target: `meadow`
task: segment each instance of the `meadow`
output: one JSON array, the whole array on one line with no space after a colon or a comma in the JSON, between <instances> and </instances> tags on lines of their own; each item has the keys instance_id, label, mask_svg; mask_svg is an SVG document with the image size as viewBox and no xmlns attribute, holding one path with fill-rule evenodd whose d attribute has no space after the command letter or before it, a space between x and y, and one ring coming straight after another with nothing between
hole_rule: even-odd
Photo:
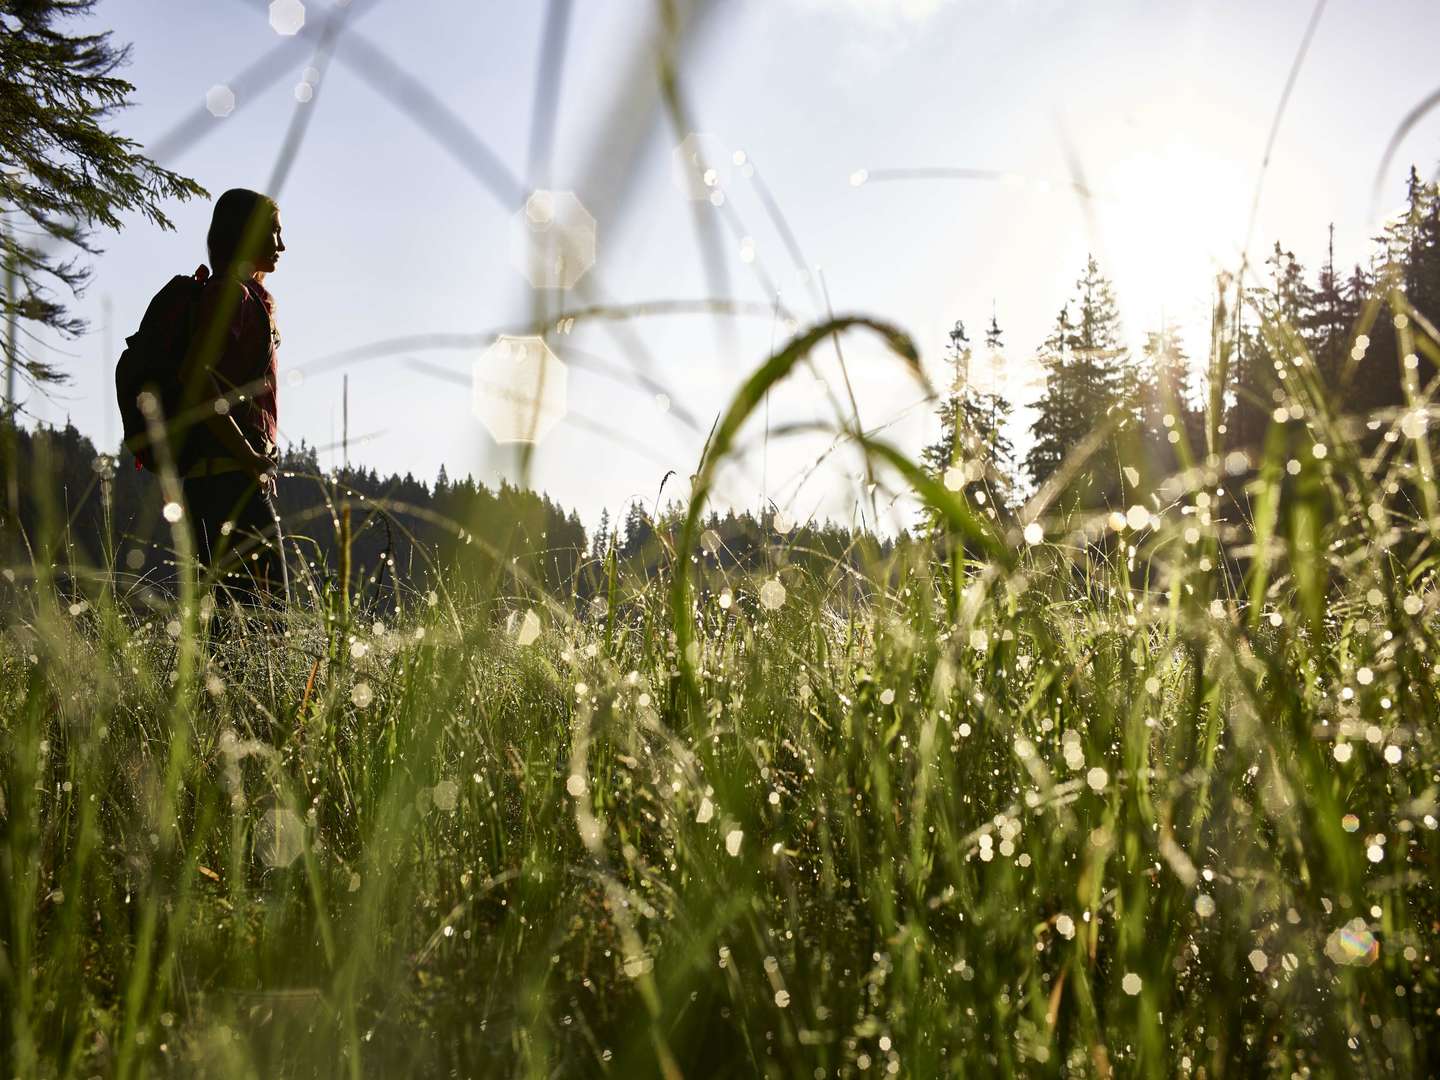
<instances>
[{"instance_id":1,"label":"meadow","mask_svg":"<svg viewBox=\"0 0 1440 1080\"><path fill-rule=\"evenodd\" d=\"M1437 900L1435 491L1424 407L1359 420L1334 418L1298 377L1262 451L1206 452L1119 511L1067 508L1060 485L1046 485L1013 516L990 517L888 445L852 432L881 478L924 499L939 527L864 569L802 570L778 533L759 572L725 570L698 524L709 481L766 392L847 319L805 330L758 369L716 427L657 576L639 576L603 559L603 598L580 604L549 596L503 558L486 580L420 582L380 619L319 574L306 601L267 619L224 612L214 636L209 595L185 575L170 610L137 614L114 567L63 576L58 521L27 566L11 568L0 684L0 904L6 1075L413 1076L1419 1076L1435 1067ZM915 357L898 331L863 322L907 364Z\"/></svg>"}]
</instances>

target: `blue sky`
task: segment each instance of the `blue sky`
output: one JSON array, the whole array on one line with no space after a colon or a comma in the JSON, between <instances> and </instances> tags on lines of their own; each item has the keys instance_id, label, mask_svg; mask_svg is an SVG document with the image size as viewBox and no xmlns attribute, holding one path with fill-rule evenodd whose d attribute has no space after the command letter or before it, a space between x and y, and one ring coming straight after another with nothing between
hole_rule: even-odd
<instances>
[{"instance_id":1,"label":"blue sky","mask_svg":"<svg viewBox=\"0 0 1440 1080\"><path fill-rule=\"evenodd\" d=\"M629 341L585 322L551 342L567 369L568 416L536 448L529 481L593 523L600 509L653 498L664 472L692 473L714 415L788 327L764 313L779 298L801 324L813 318L818 267L835 308L889 318L913 335L937 381L950 324L963 317L977 339L994 305L1008 338L994 378L1016 399L1034 394L1033 356L1091 249L1115 279L1132 341L1167 317L1181 321L1197 354L1213 270L1237 263L1271 119L1313 7L1309 2L977 0L716 0L678 59L692 130L710 134L726 154L741 150L784 214L812 278L803 280L744 167L723 174L724 210L686 201L671 179L672 151L684 134L650 106L655 5L645 0L576 0L560 90L549 188L573 191L597 218L597 260L581 294L534 293L510 257L521 199L498 193L376 88L363 46L380 51L443 103L526 190L532 108L545 3L354 0L350 22L308 105L295 98L313 47L294 46L284 75L222 119L205 117L196 140L161 160L218 193L233 185L265 189L296 109L312 113L300 152L278 195L290 250L271 281L282 335L282 435L324 446L338 438L342 374L350 374L351 459L429 479L440 467L492 481L517 465L472 414L469 381L483 343L323 365L324 358L375 342L430 334L475 335L528 322L537 309L711 296L698 236L713 231L728 292L759 312L723 323L708 315L645 316ZM1330 0L1293 93L1263 185L1252 252L1279 238L1314 270L1333 220L1340 260L1354 262L1399 196L1411 160L1432 172L1440 158L1440 113L1424 120L1401 145L1376 212L1370 190L1385 144L1404 113L1435 88L1431 50L1440 28L1440 6L1415 0ZM153 148L204 100L282 42L257 0L101 0L93 20L132 44L136 106L118 120L123 131ZM118 348L164 280L203 261L208 202L174 206L175 234L137 224L109 237L80 310L93 324L88 337L55 345L74 383L26 407L108 443L118 434L110 375ZM717 501L754 508L766 496L800 519L816 513L852 521L863 476L857 457L822 434L766 440L760 419L746 430L744 454L723 474ZM932 433L920 391L872 341L851 337L844 354L863 421L913 451ZM771 426L828 417L824 390L805 372L772 396ZM885 180L885 170L945 167L997 171L1005 180ZM1068 189L1067 145L1098 198L1087 207ZM834 349L826 349L818 370L842 395ZM329 0L305 5L313 27L332 9Z\"/></svg>"}]
</instances>

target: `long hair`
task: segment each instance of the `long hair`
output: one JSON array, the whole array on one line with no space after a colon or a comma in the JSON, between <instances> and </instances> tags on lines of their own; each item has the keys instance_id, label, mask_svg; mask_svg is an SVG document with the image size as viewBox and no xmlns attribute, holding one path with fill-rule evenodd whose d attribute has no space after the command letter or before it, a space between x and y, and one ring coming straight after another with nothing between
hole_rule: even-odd
<instances>
[{"instance_id":1,"label":"long hair","mask_svg":"<svg viewBox=\"0 0 1440 1080\"><path fill-rule=\"evenodd\" d=\"M228 275L234 270L243 269L242 264L249 262L278 208L274 200L267 196L249 189L237 188L225 191L215 202L207 242L211 271L218 276Z\"/></svg>"}]
</instances>

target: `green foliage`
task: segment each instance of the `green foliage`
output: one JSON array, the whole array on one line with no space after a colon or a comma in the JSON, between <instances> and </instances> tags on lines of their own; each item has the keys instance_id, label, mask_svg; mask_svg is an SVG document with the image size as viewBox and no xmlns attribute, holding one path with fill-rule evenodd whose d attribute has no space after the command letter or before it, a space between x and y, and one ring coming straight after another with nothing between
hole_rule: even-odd
<instances>
[{"instance_id":1,"label":"green foliage","mask_svg":"<svg viewBox=\"0 0 1440 1080\"><path fill-rule=\"evenodd\" d=\"M7 278L0 299L0 320L28 320L65 334L77 334L85 328L53 295L47 279L78 295L90 274L78 257L55 254L68 249L97 254L90 237L94 228L118 228L123 214L133 213L164 229L172 226L162 207L165 200L207 194L197 183L158 166L139 152L139 145L104 126L125 104L134 87L114 74L128 61L128 48L115 47L108 33L71 35L58 28L60 21L90 13L96 0L3 0L0 4L0 217L0 262ZM12 394L15 369L37 383L61 380L64 373L22 347L13 331L6 335L7 391Z\"/></svg>"},{"instance_id":2,"label":"green foliage","mask_svg":"<svg viewBox=\"0 0 1440 1080\"><path fill-rule=\"evenodd\" d=\"M1124 346L1119 314L1111 286L1092 255L1076 285L1076 298L1061 310L1053 330L1042 345L1038 358L1046 373L1046 389L1037 407L1039 414L1031 429L1034 440L1024 463L1030 478L1037 487L1051 478L1081 441L1101 423L1116 423L1116 412L1133 407L1135 383ZM1112 491L1119 468L1117 452L1110 448L1096 457L1084 480L1086 503L1105 502Z\"/></svg>"},{"instance_id":3,"label":"green foliage","mask_svg":"<svg viewBox=\"0 0 1440 1080\"><path fill-rule=\"evenodd\" d=\"M949 386L937 409L940 431L939 439L921 449L920 462L932 478L963 494L991 517L1014 501L1013 448L1006 431L1011 411L1010 402L996 390L983 388L974 377L972 351L962 321L957 321L950 335L951 345L945 361L950 370ZM987 363L993 368L999 367L1003 338L997 322L993 317L986 339ZM922 512L921 529L929 534L941 527L940 514L928 504Z\"/></svg>"}]
</instances>

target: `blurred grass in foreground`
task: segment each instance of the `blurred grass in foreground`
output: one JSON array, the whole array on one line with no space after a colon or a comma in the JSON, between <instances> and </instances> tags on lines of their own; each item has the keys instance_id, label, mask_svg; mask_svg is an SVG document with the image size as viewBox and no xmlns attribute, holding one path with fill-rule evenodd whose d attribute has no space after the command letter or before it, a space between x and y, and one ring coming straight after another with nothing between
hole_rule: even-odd
<instances>
[{"instance_id":1,"label":"blurred grass in foreground","mask_svg":"<svg viewBox=\"0 0 1440 1080\"><path fill-rule=\"evenodd\" d=\"M328 596L283 614L281 632L237 625L210 644L192 581L169 616L133 618L103 582L82 598L58 586L45 545L15 579L0 671L0 995L6 1075L881 1075L1420 1075L1434 1065L1437 1016L1435 533L1423 398L1366 447L1318 406L1286 414L1258 463L1213 452L1123 513L1022 515L995 524L888 447L856 435L877 471L897 473L936 509L947 542L903 546L860 576L783 566L763 582L682 558L656 578L611 577L605 606L523 600L503 570L478 594L414 593L385 626ZM694 486L699 493L757 401L841 321L804 332L756 373L717 430ZM912 361L901 335L862 321ZM677 551L700 554L692 516Z\"/></svg>"}]
</instances>

